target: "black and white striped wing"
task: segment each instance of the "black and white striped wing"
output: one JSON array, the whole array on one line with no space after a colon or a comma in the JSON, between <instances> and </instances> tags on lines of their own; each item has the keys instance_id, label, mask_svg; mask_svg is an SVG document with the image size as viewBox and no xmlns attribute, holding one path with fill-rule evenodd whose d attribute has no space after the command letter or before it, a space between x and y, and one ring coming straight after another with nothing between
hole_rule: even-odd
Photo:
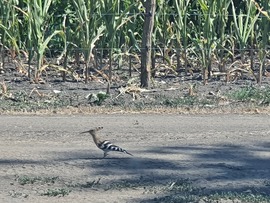
<instances>
[{"instance_id":1,"label":"black and white striped wing","mask_svg":"<svg viewBox=\"0 0 270 203\"><path fill-rule=\"evenodd\" d=\"M102 150L106 152L112 151L116 151L125 153L131 155L133 154L131 154L125 150L121 148L120 147L113 144L109 141L107 140L103 141L102 143L98 144L98 147Z\"/></svg>"}]
</instances>

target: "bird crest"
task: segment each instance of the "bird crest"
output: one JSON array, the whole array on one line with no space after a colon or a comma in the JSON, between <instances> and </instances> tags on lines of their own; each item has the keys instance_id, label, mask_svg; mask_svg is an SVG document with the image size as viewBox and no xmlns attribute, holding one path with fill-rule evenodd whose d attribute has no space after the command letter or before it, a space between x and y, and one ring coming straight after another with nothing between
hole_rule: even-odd
<instances>
[{"instance_id":1,"label":"bird crest","mask_svg":"<svg viewBox=\"0 0 270 203\"><path fill-rule=\"evenodd\" d=\"M90 133L92 136L94 134L95 135L97 131L99 131L103 129L103 127L101 126L97 127L91 129L87 131L82 132L79 134Z\"/></svg>"}]
</instances>

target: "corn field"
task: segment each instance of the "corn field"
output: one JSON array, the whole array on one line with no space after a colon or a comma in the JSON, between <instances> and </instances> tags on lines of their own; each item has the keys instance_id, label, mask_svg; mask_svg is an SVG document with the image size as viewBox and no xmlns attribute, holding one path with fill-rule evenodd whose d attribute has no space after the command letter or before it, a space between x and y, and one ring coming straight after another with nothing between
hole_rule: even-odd
<instances>
[{"instance_id":1,"label":"corn field","mask_svg":"<svg viewBox=\"0 0 270 203\"><path fill-rule=\"evenodd\" d=\"M61 75L63 82L67 79L89 81L97 74L108 82L117 80L119 70L126 70L127 79L131 77L134 71L140 74L140 62L142 46L142 38L146 13L144 5L145 1L111 0L69 0L65 1L55 0L1 0L0 5L0 51L1 55L0 70L5 70L7 63L12 63L20 73L24 74L32 82L39 83L43 80L49 71L55 71ZM166 74L172 74L179 75L179 73L192 74L196 71L200 72L205 85L213 77L224 77L227 82L244 73L250 74L260 84L263 75L268 73L269 67L270 17L270 0L245 0L241 1L231 0L200 0L196 1L184 0L157 0L155 12L151 15L154 19L154 26L152 34L151 55L151 76L155 77L162 71Z\"/></svg>"}]
</instances>

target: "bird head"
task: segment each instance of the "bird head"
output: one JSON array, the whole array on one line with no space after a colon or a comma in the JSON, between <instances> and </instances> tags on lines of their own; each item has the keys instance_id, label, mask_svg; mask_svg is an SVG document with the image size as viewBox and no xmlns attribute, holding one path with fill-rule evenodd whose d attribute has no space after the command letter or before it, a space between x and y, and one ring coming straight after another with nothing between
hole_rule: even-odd
<instances>
[{"instance_id":1,"label":"bird head","mask_svg":"<svg viewBox=\"0 0 270 203\"><path fill-rule=\"evenodd\" d=\"M97 127L92 129L91 129L87 131L82 132L79 134L90 133L91 135L95 135L97 131L98 131L104 128L102 127Z\"/></svg>"}]
</instances>

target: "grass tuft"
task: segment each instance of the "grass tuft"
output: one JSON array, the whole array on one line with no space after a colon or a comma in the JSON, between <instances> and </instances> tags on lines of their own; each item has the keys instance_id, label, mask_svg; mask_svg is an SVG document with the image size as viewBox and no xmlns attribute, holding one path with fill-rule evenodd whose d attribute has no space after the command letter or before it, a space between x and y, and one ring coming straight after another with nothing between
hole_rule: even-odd
<instances>
[{"instance_id":1,"label":"grass tuft","mask_svg":"<svg viewBox=\"0 0 270 203\"><path fill-rule=\"evenodd\" d=\"M227 192L223 192L221 193L217 193L207 196L207 199L211 201L208 202L216 202L221 199L230 200L241 202L258 203L269 203L270 201L270 197L268 196L263 195L259 194L247 193Z\"/></svg>"},{"instance_id":2,"label":"grass tuft","mask_svg":"<svg viewBox=\"0 0 270 203\"><path fill-rule=\"evenodd\" d=\"M93 188L97 186L100 186L101 184L100 182L101 178L97 179L99 180L89 181L85 182L87 183L81 183L71 184L67 184L68 187L72 187L75 188L73 187L86 188Z\"/></svg>"},{"instance_id":3,"label":"grass tuft","mask_svg":"<svg viewBox=\"0 0 270 203\"><path fill-rule=\"evenodd\" d=\"M269 105L270 103L270 87L258 88L257 88L253 86L247 86L249 87L245 87L230 93L228 95L231 99L243 102L254 102L258 104L259 105Z\"/></svg>"},{"instance_id":4,"label":"grass tuft","mask_svg":"<svg viewBox=\"0 0 270 203\"><path fill-rule=\"evenodd\" d=\"M17 181L20 185L33 184L37 182L41 183L42 184L54 184L57 179L59 178L57 177L33 177L25 176L21 176L16 178Z\"/></svg>"},{"instance_id":5,"label":"grass tuft","mask_svg":"<svg viewBox=\"0 0 270 203\"><path fill-rule=\"evenodd\" d=\"M184 97L180 97L168 98L164 98L161 103L163 106L177 108L175 107L192 106L202 106L213 105L213 101L212 101L205 99L199 99L198 97L194 96L186 96Z\"/></svg>"},{"instance_id":6,"label":"grass tuft","mask_svg":"<svg viewBox=\"0 0 270 203\"><path fill-rule=\"evenodd\" d=\"M49 189L45 192L40 194L43 196L55 197L56 196L63 196L70 195L68 194L72 191L66 188L57 188L55 189Z\"/></svg>"}]
</instances>

